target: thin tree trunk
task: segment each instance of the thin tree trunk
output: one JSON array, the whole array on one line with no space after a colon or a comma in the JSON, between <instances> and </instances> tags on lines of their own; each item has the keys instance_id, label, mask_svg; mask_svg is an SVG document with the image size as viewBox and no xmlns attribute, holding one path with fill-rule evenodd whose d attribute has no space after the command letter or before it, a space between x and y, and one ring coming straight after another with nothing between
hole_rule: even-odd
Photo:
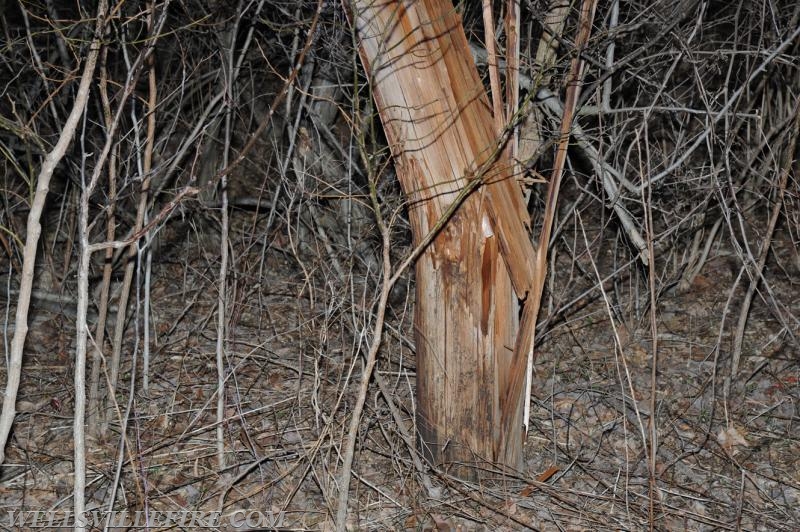
<instances>
[{"instance_id":1,"label":"thin tree trunk","mask_svg":"<svg viewBox=\"0 0 800 532\"><path fill-rule=\"evenodd\" d=\"M66 121L58 141L53 149L45 158L37 180L37 187L28 217L26 239L23 255L23 267L20 278L20 286L15 321L15 327L10 352L7 383L0 420L0 465L5 460L5 447L15 416L16 399L20 381L23 349L28 329L27 320L33 281L36 253L41 232L40 220L54 170L63 157L73 138L79 120L83 113L87 103L91 84L100 49L99 37L105 15L106 3L101 1L98 10L95 37L91 44L73 107Z\"/></svg>"}]
</instances>

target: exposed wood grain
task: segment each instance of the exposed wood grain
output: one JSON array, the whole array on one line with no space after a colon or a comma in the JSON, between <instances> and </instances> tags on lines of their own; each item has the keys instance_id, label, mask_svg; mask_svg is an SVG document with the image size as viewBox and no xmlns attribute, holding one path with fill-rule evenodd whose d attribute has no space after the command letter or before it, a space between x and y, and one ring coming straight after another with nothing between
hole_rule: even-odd
<instances>
[{"instance_id":1,"label":"exposed wood grain","mask_svg":"<svg viewBox=\"0 0 800 532\"><path fill-rule=\"evenodd\" d=\"M483 185L467 198L416 262L416 312L418 423L420 443L429 461L448 466L487 461L515 467L520 464L522 437L520 393L508 394L509 386L519 381L509 374L519 326L520 301L531 289L535 253L528 235L528 218L521 190L512 173L513 166L495 130L491 108L471 56L461 22L450 1L353 1L354 23L360 36L360 52L396 165L397 173L409 202L409 213L415 242L421 242L435 227L470 179L482 179ZM475 470L456 465L455 473L474 477ZM503 404L510 394L516 398L516 405Z\"/></svg>"}]
</instances>

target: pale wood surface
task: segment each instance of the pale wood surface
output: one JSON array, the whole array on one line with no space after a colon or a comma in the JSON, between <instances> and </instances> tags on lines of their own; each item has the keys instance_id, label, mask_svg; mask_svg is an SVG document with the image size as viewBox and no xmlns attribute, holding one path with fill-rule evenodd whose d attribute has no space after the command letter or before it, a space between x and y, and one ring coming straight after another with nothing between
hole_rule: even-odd
<instances>
[{"instance_id":1,"label":"pale wood surface","mask_svg":"<svg viewBox=\"0 0 800 532\"><path fill-rule=\"evenodd\" d=\"M534 251L527 233L528 216L521 189L511 174L512 166L496 136L488 98L478 76L460 21L450 2L429 0L421 1L353 1L355 22L360 38L360 51L393 155L399 179L407 197L414 239L418 243L433 229L464 186L477 175L487 183L467 198L416 264L416 316L418 431L428 458L438 463L489 461L517 467L521 456L522 434L520 390L509 390L510 382L520 383L509 375L515 344L524 357L529 347L518 345L520 299L532 288ZM514 398L514 405L503 404L509 396Z\"/></svg>"}]
</instances>

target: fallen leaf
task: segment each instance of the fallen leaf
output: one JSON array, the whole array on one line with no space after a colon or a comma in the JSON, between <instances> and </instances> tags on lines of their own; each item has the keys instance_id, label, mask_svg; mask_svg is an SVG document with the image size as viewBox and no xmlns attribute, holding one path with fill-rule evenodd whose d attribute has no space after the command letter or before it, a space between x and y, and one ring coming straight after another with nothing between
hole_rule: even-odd
<instances>
[{"instance_id":1,"label":"fallen leaf","mask_svg":"<svg viewBox=\"0 0 800 532\"><path fill-rule=\"evenodd\" d=\"M734 426L731 426L726 429L722 429L717 435L717 441L727 452L732 452L734 447L737 446L749 447L749 444L742 433Z\"/></svg>"}]
</instances>

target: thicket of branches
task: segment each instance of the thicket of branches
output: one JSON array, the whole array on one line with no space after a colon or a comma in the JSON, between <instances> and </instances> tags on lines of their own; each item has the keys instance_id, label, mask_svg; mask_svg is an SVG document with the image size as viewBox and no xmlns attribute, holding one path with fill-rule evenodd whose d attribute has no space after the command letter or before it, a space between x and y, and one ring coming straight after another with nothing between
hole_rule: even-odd
<instances>
[{"instance_id":1,"label":"thicket of branches","mask_svg":"<svg viewBox=\"0 0 800 532\"><path fill-rule=\"evenodd\" d=\"M5 375L13 379L13 310L25 290L24 262L33 272L32 309L46 304L87 327L88 339L66 342L77 379L69 402L77 409L85 391L91 445L114 445L155 379L150 353L169 330L150 330L151 288L160 277L204 279L205 290L174 304L185 309L208 299L203 321L215 346L204 422L215 435L214 461L220 470L249 461L231 450L229 424L242 389L236 380L236 331L244 316L270 313L266 295L301 302L293 324L303 341L288 361L299 375L294 404L332 450L296 459L315 474L331 518L344 430L362 356L373 347L384 259L380 226L391 239L390 262L399 264L412 247L402 201L343 6L338 2L201 2L189 1L98 3L39 1L7 2L2 17L0 104L0 237L3 293L8 294L5 343L10 363ZM727 395L742 366L743 338L752 301L761 302L797 354L798 317L791 308L797 294L772 289L777 276L795 285L800 277L800 193L796 161L800 95L800 4L793 2L601 2L585 59L588 66L570 151L561 208L553 236L553 265L540 321L539 345L546 350L553 328L574 319L593 302L608 301L614 318L630 327L649 318L650 304L671 290L689 291L712 256L724 255L734 273L729 284L718 288L732 295L721 316L712 316L720 338L709 354ZM525 155L521 165L534 222L546 199L539 178L550 173L578 8L567 9L563 28L544 24L559 3L523 1L522 114L518 125ZM413 457L412 394L404 387L414 360L409 333L413 294L408 274L391 295L379 364L378 385L391 414L399 444L388 453ZM41 214L41 239L26 255L37 188L47 170L46 159L71 127L75 134L54 169ZM481 72L486 67L480 4L476 1L458 3ZM78 109L80 80L93 49L97 52L84 109ZM537 47L550 34L554 54L546 65L535 62ZM139 474L124 450L116 479ZM337 356L346 361L332 378L322 370ZM399 457L398 473L415 469ZM365 418L361 434L377 429Z\"/></svg>"}]
</instances>

